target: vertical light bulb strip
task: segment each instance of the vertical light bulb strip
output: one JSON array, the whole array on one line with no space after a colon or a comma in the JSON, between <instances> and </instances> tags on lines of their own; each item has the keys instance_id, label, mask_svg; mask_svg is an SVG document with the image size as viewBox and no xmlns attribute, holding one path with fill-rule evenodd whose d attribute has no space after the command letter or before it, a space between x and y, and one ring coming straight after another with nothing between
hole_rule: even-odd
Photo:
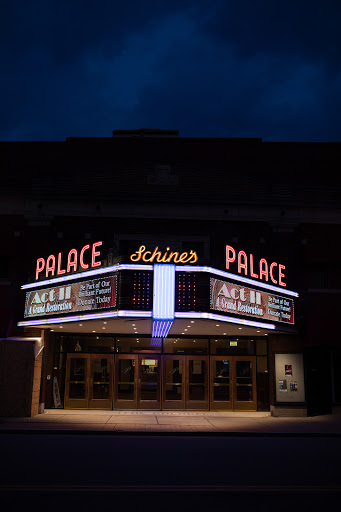
<instances>
[{"instance_id":1,"label":"vertical light bulb strip","mask_svg":"<svg viewBox=\"0 0 341 512\"><path fill-rule=\"evenodd\" d=\"M154 266L153 289L153 312L152 316L154 320L174 320L175 283L175 265L168 265L156 264Z\"/></svg>"},{"instance_id":2,"label":"vertical light bulb strip","mask_svg":"<svg viewBox=\"0 0 341 512\"><path fill-rule=\"evenodd\" d=\"M155 338L166 338L170 329L174 319L175 303L175 265L170 265L154 264L153 281L153 309L152 316L153 320L152 337Z\"/></svg>"}]
</instances>

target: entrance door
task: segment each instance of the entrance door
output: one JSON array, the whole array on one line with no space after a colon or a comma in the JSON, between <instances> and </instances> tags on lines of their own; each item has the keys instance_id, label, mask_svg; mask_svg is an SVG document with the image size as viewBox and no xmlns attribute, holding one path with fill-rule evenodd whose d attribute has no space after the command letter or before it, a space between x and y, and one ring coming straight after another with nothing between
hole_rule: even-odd
<instances>
[{"instance_id":1,"label":"entrance door","mask_svg":"<svg viewBox=\"0 0 341 512\"><path fill-rule=\"evenodd\" d=\"M185 399L186 409L203 410L209 410L208 399L208 356L186 356L186 395Z\"/></svg>"},{"instance_id":2,"label":"entrance door","mask_svg":"<svg viewBox=\"0 0 341 512\"><path fill-rule=\"evenodd\" d=\"M211 356L211 374L210 383L211 405L211 410L257 410L256 381L256 356Z\"/></svg>"},{"instance_id":3,"label":"entrance door","mask_svg":"<svg viewBox=\"0 0 341 512\"><path fill-rule=\"evenodd\" d=\"M167 355L163 355L163 409L167 410L178 410L176 409L185 410L185 356Z\"/></svg>"},{"instance_id":4,"label":"entrance door","mask_svg":"<svg viewBox=\"0 0 341 512\"><path fill-rule=\"evenodd\" d=\"M136 355L121 355L116 355L115 378L114 405L114 409L137 409L137 395L136 391L137 387L137 378Z\"/></svg>"},{"instance_id":5,"label":"entrance door","mask_svg":"<svg viewBox=\"0 0 341 512\"><path fill-rule=\"evenodd\" d=\"M199 410L208 410L208 356L191 356L165 355L163 358L163 410L182 410L186 409Z\"/></svg>"},{"instance_id":6,"label":"entrance door","mask_svg":"<svg viewBox=\"0 0 341 512\"><path fill-rule=\"evenodd\" d=\"M138 377L137 400L137 408L146 410L153 409L160 410L160 374L161 370L160 365L160 356L155 354L145 355L140 354L138 357Z\"/></svg>"},{"instance_id":7,"label":"entrance door","mask_svg":"<svg viewBox=\"0 0 341 512\"><path fill-rule=\"evenodd\" d=\"M256 356L234 356L234 410L257 410L256 381Z\"/></svg>"},{"instance_id":8,"label":"entrance door","mask_svg":"<svg viewBox=\"0 0 341 512\"><path fill-rule=\"evenodd\" d=\"M77 354L67 354L65 391L64 408L69 409L112 409L113 373L113 355L103 354Z\"/></svg>"},{"instance_id":9,"label":"entrance door","mask_svg":"<svg viewBox=\"0 0 341 512\"><path fill-rule=\"evenodd\" d=\"M233 408L232 363L232 357L222 356L212 356L211 359L210 385L211 391L211 409L216 410L232 410Z\"/></svg>"},{"instance_id":10,"label":"entrance door","mask_svg":"<svg viewBox=\"0 0 341 512\"><path fill-rule=\"evenodd\" d=\"M114 399L114 409L160 409L160 356L153 354L118 354L116 357L116 373Z\"/></svg>"}]
</instances>

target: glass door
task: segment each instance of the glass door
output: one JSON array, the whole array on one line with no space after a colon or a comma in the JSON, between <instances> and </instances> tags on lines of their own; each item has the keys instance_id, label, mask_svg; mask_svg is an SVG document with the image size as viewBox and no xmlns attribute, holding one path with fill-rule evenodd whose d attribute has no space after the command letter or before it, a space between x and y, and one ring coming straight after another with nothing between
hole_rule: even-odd
<instances>
[{"instance_id":1,"label":"glass door","mask_svg":"<svg viewBox=\"0 0 341 512\"><path fill-rule=\"evenodd\" d=\"M163 410L181 410L185 409L185 356L168 355L163 357Z\"/></svg>"},{"instance_id":2,"label":"glass door","mask_svg":"<svg viewBox=\"0 0 341 512\"><path fill-rule=\"evenodd\" d=\"M89 366L89 354L67 354L66 373L64 407L72 409L84 408L88 408L88 388Z\"/></svg>"},{"instance_id":3,"label":"glass door","mask_svg":"<svg viewBox=\"0 0 341 512\"><path fill-rule=\"evenodd\" d=\"M73 354L67 354L65 393L64 407L72 409L112 409L112 394L113 372L113 355L87 354Z\"/></svg>"},{"instance_id":4,"label":"glass door","mask_svg":"<svg viewBox=\"0 0 341 512\"><path fill-rule=\"evenodd\" d=\"M146 410L155 409L160 409L160 356L153 354L140 354L138 357L138 377L137 400L137 408Z\"/></svg>"},{"instance_id":5,"label":"glass door","mask_svg":"<svg viewBox=\"0 0 341 512\"><path fill-rule=\"evenodd\" d=\"M89 391L88 408L95 409L112 409L113 381L113 355L104 355L92 354L90 360L90 374Z\"/></svg>"},{"instance_id":6,"label":"glass door","mask_svg":"<svg viewBox=\"0 0 341 512\"><path fill-rule=\"evenodd\" d=\"M132 355L116 354L115 375L114 407L114 409L137 409L137 363L136 365L137 355Z\"/></svg>"},{"instance_id":7,"label":"glass door","mask_svg":"<svg viewBox=\"0 0 341 512\"><path fill-rule=\"evenodd\" d=\"M256 356L234 356L234 410L257 410L256 381Z\"/></svg>"},{"instance_id":8,"label":"glass door","mask_svg":"<svg viewBox=\"0 0 341 512\"><path fill-rule=\"evenodd\" d=\"M203 410L209 410L208 399L208 356L186 356L186 380L185 403L186 409Z\"/></svg>"},{"instance_id":9,"label":"glass door","mask_svg":"<svg viewBox=\"0 0 341 512\"><path fill-rule=\"evenodd\" d=\"M232 410L233 406L233 391L231 383L232 383L232 357L222 356L212 356L211 359L210 379L211 399L211 410Z\"/></svg>"}]
</instances>

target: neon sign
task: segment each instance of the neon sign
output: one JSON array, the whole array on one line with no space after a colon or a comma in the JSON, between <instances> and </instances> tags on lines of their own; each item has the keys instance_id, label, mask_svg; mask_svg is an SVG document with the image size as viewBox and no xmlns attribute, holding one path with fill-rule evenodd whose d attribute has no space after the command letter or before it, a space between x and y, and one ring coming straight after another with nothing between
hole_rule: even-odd
<instances>
[{"instance_id":1,"label":"neon sign","mask_svg":"<svg viewBox=\"0 0 341 512\"><path fill-rule=\"evenodd\" d=\"M192 250L188 252L184 252L180 253L175 251L170 251L170 247L167 247L165 252L163 253L159 250L158 246L155 247L153 252L145 250L147 246L141 245L137 251L130 256L131 261L136 262L141 260L145 262L166 263L190 263L192 264L198 262L198 257L196 252Z\"/></svg>"},{"instance_id":2,"label":"neon sign","mask_svg":"<svg viewBox=\"0 0 341 512\"><path fill-rule=\"evenodd\" d=\"M275 285L280 284L278 285L285 287L286 283L282 279L286 277L283 271L287 268L283 265L276 262L269 264L265 258L261 258L256 266L254 262L252 254L247 255L245 251L241 250L237 253L232 246L226 245L226 269L229 270L230 264L237 261L237 269L240 274L243 272L245 276L249 275L253 278L267 281L271 280Z\"/></svg>"},{"instance_id":3,"label":"neon sign","mask_svg":"<svg viewBox=\"0 0 341 512\"><path fill-rule=\"evenodd\" d=\"M45 277L54 277L55 275L59 276L68 273L72 270L77 271L79 265L84 270L101 266L101 261L96 259L101 256L101 251L95 250L104 243L100 241L92 244L93 245L87 244L79 251L75 249L71 249L68 254L66 262L66 268L63 268L63 253L59 252L56 258L53 254L49 255L47 259L42 258L38 258L36 264L36 270L35 279L37 280L41 272L45 269ZM86 251L89 251L91 255L91 260L89 264L84 261Z\"/></svg>"}]
</instances>

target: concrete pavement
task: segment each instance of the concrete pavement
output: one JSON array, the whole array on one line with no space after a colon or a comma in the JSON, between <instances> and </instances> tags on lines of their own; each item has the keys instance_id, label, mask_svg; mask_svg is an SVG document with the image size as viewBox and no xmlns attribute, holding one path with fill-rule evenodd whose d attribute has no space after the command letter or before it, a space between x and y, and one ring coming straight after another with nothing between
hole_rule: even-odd
<instances>
[{"instance_id":1,"label":"concrete pavement","mask_svg":"<svg viewBox=\"0 0 341 512\"><path fill-rule=\"evenodd\" d=\"M0 418L0 432L57 431L75 432L79 431L111 433L213 433L240 434L247 433L251 434L268 435L288 434L297 435L341 435L341 408L334 408L333 414L310 417L272 417L269 412L212 412L184 411L139 411L75 410L53 409L45 410L44 413L30 418Z\"/></svg>"}]
</instances>

